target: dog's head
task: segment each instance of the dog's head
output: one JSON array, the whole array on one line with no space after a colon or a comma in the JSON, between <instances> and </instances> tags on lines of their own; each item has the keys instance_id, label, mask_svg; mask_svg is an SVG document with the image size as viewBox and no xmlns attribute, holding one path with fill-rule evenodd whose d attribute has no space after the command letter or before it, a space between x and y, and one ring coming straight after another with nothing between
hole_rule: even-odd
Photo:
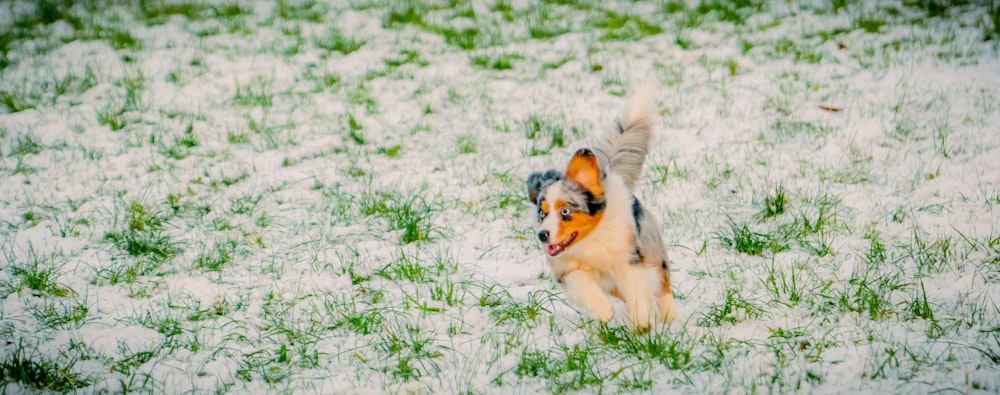
<instances>
[{"instance_id":1,"label":"dog's head","mask_svg":"<svg viewBox=\"0 0 1000 395\"><path fill-rule=\"evenodd\" d=\"M604 191L601 181L601 172L594 154L590 149L580 149L573 156L564 174L554 169L543 172L535 172L529 175L527 182L529 199L535 204L538 211L539 230L537 234L538 239L547 246L547 255L554 257L571 248L590 234L597 226L603 217L605 205Z\"/></svg>"}]
</instances>

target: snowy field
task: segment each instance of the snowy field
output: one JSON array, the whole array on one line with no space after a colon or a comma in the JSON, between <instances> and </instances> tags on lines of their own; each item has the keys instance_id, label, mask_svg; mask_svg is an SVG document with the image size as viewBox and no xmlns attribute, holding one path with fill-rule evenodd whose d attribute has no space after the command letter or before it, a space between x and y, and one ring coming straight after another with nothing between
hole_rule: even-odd
<instances>
[{"instance_id":1,"label":"snowy field","mask_svg":"<svg viewBox=\"0 0 1000 395\"><path fill-rule=\"evenodd\" d=\"M871 393L998 394L1000 386L1000 2L982 1L701 1L497 0L469 3L368 0L267 2L35 0L0 2L0 393L44 392L239 393ZM672 260L672 283L684 319L641 336L631 334L622 318L623 304L609 326L595 322L568 302L547 271L523 181L531 171L565 166L574 149L586 146L615 118L631 81L657 84L661 121L638 195L659 216Z\"/></svg>"}]
</instances>

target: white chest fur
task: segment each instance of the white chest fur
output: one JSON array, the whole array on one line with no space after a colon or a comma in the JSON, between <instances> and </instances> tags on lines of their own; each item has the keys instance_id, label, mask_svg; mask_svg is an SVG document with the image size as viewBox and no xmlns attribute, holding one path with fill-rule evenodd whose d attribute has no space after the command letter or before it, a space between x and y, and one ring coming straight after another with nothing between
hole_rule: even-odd
<instances>
[{"instance_id":1,"label":"white chest fur","mask_svg":"<svg viewBox=\"0 0 1000 395\"><path fill-rule=\"evenodd\" d=\"M607 206L600 224L586 237L564 253L549 260L555 278L562 278L565 273L574 270L582 270L587 271L603 279L609 276L620 265L627 265L630 257L634 250L634 225L631 212L631 195L618 175L609 175L604 182Z\"/></svg>"}]
</instances>

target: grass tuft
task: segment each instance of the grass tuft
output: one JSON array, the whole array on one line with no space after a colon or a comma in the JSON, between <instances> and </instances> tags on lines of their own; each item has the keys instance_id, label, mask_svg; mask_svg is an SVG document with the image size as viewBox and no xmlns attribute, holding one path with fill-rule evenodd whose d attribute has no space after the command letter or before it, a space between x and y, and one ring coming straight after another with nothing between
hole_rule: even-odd
<instances>
[{"instance_id":1,"label":"grass tuft","mask_svg":"<svg viewBox=\"0 0 1000 395\"><path fill-rule=\"evenodd\" d=\"M214 248L204 253L197 258L194 263L194 267L198 269L202 269L210 271L218 271L233 261L238 245L238 241L230 239L222 242L215 243Z\"/></svg>"},{"instance_id":2,"label":"grass tuft","mask_svg":"<svg viewBox=\"0 0 1000 395\"><path fill-rule=\"evenodd\" d=\"M639 361L654 361L671 370L682 370L689 366L693 361L694 349L697 343L686 332L674 332L670 330L655 331L644 335L635 334L625 326L613 327L605 325L598 325L594 335L600 343L625 355L636 357Z\"/></svg>"},{"instance_id":3,"label":"grass tuft","mask_svg":"<svg viewBox=\"0 0 1000 395\"><path fill-rule=\"evenodd\" d=\"M755 319L759 318L763 315L764 311L760 306L742 296L739 291L730 288L725 291L724 300L720 303L710 305L707 312L702 313L697 322L697 326L708 327L714 327L719 326L725 323L734 324L749 319Z\"/></svg>"},{"instance_id":4,"label":"grass tuft","mask_svg":"<svg viewBox=\"0 0 1000 395\"><path fill-rule=\"evenodd\" d=\"M785 205L787 201L784 188L780 184L775 187L774 193L766 195L761 203L761 208L755 217L759 220L766 220L780 215L785 212Z\"/></svg>"},{"instance_id":5,"label":"grass tuft","mask_svg":"<svg viewBox=\"0 0 1000 395\"><path fill-rule=\"evenodd\" d=\"M324 21L325 12L319 4L314 0L277 0L276 13L278 17L288 20L297 20L315 23L320 23Z\"/></svg>"},{"instance_id":6,"label":"grass tuft","mask_svg":"<svg viewBox=\"0 0 1000 395\"><path fill-rule=\"evenodd\" d=\"M754 0L736 0L732 1L712 0L701 0L697 6L693 11L705 15L710 15L719 21L728 22L738 25L745 25L750 16L760 13L763 9L766 2Z\"/></svg>"},{"instance_id":7,"label":"grass tuft","mask_svg":"<svg viewBox=\"0 0 1000 395\"><path fill-rule=\"evenodd\" d=\"M764 251L769 251L776 253L788 248L770 234L751 231L747 224L739 224L730 219L729 227L729 231L716 231L716 238L724 246L744 254L755 256L762 256Z\"/></svg>"},{"instance_id":8,"label":"grass tuft","mask_svg":"<svg viewBox=\"0 0 1000 395\"><path fill-rule=\"evenodd\" d=\"M365 216L378 216L386 221L388 231L395 231L399 233L400 242L404 244L430 241L439 237L443 234L442 230L433 224L433 215L441 208L434 202L429 202L419 194L413 194L405 195L397 193L378 191L370 191L361 195L358 201L358 207L361 214Z\"/></svg>"},{"instance_id":9,"label":"grass tuft","mask_svg":"<svg viewBox=\"0 0 1000 395\"><path fill-rule=\"evenodd\" d=\"M314 40L316 47L332 52L338 52L344 55L348 55L358 50L365 45L365 41L344 35L340 30L333 28L328 30L326 34Z\"/></svg>"},{"instance_id":10,"label":"grass tuft","mask_svg":"<svg viewBox=\"0 0 1000 395\"><path fill-rule=\"evenodd\" d=\"M36 390L45 391L67 392L86 387L90 385L90 381L84 378L78 373L73 370L75 363L61 364L55 361L43 358L30 348L25 346L19 341L10 354L0 360L0 382L15 382L23 384Z\"/></svg>"},{"instance_id":11,"label":"grass tuft","mask_svg":"<svg viewBox=\"0 0 1000 395\"><path fill-rule=\"evenodd\" d=\"M27 155L39 155L44 149L41 143L31 134L27 134L25 135L19 136L11 149L8 153L8 156L15 157L21 157Z\"/></svg>"},{"instance_id":12,"label":"grass tuft","mask_svg":"<svg viewBox=\"0 0 1000 395\"><path fill-rule=\"evenodd\" d=\"M566 127L552 120L536 115L530 115L527 119L523 121L518 125L525 138L529 140L530 146L525 154L528 156L535 156L548 155L555 148L563 148L567 146L567 142ZM575 136L581 133L576 127L572 127L570 133Z\"/></svg>"},{"instance_id":13,"label":"grass tuft","mask_svg":"<svg viewBox=\"0 0 1000 395\"><path fill-rule=\"evenodd\" d=\"M164 218L159 212L154 212L139 202L133 201L128 204L122 229L105 233L105 240L111 242L127 255L138 258L143 257L162 262L171 258L180 252L176 242L162 233Z\"/></svg>"},{"instance_id":14,"label":"grass tuft","mask_svg":"<svg viewBox=\"0 0 1000 395\"><path fill-rule=\"evenodd\" d=\"M516 61L522 58L520 55L514 54L502 54L492 55L482 54L471 57L471 63L478 67L486 69L492 69L498 71L509 70L514 69L514 65Z\"/></svg>"},{"instance_id":15,"label":"grass tuft","mask_svg":"<svg viewBox=\"0 0 1000 395\"><path fill-rule=\"evenodd\" d=\"M246 86L239 86L233 100L236 105L243 106L272 107L274 94L267 90L267 82L259 79L254 82Z\"/></svg>"},{"instance_id":16,"label":"grass tuft","mask_svg":"<svg viewBox=\"0 0 1000 395\"><path fill-rule=\"evenodd\" d=\"M619 14L609 10L606 10L596 15L591 16L587 21L587 25L593 28L603 30L604 34L601 36L601 40L608 41L625 41L636 40L662 33L663 29L659 25L648 22L640 16Z\"/></svg>"},{"instance_id":17,"label":"grass tuft","mask_svg":"<svg viewBox=\"0 0 1000 395\"><path fill-rule=\"evenodd\" d=\"M615 372L602 369L598 367L603 362L596 348L588 344L575 344L571 346L565 344L546 352L535 350L524 350L517 364L513 370L514 374L520 378L535 377L544 379L546 384L546 390L555 393L575 392L587 390L591 392L595 391L594 387L601 388L615 376Z\"/></svg>"},{"instance_id":18,"label":"grass tuft","mask_svg":"<svg viewBox=\"0 0 1000 395\"><path fill-rule=\"evenodd\" d=\"M13 275L20 278L17 288L27 288L33 290L38 295L50 295L62 297L69 295L72 291L64 286L58 284L56 281L59 276L59 267L50 264L49 260L40 257L33 247L29 245L23 260L19 259L12 250L4 248L3 252L5 258L11 265Z\"/></svg>"}]
</instances>

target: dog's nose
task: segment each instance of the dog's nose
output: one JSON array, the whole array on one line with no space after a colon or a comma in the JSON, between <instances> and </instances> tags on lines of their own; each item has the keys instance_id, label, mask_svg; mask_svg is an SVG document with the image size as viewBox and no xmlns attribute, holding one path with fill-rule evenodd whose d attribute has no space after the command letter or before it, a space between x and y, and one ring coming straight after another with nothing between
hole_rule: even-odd
<instances>
[{"instance_id":1,"label":"dog's nose","mask_svg":"<svg viewBox=\"0 0 1000 395\"><path fill-rule=\"evenodd\" d=\"M547 242L549 238L549 231L547 230L540 230L537 235L538 239L542 242Z\"/></svg>"}]
</instances>

